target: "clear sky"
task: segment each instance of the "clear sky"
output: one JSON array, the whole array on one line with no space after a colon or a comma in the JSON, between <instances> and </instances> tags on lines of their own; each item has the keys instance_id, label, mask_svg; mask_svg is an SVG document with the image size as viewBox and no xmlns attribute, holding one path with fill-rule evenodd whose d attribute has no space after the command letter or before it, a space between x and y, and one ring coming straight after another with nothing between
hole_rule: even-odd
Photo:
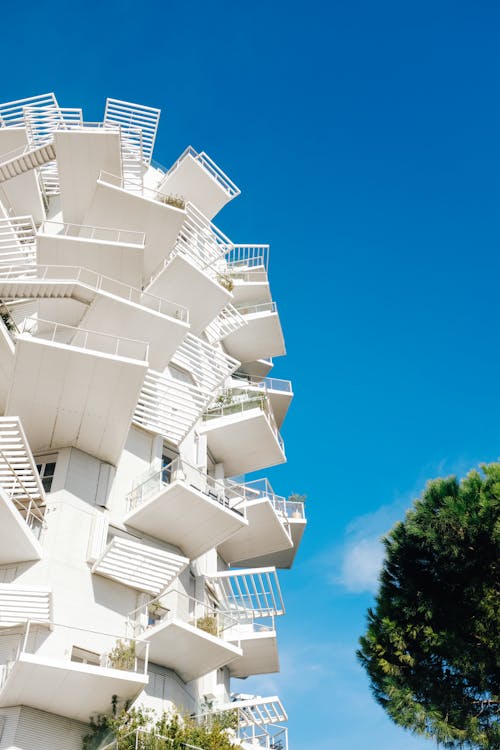
<instances>
[{"instance_id":1,"label":"clear sky","mask_svg":"<svg viewBox=\"0 0 500 750\"><path fill-rule=\"evenodd\" d=\"M423 750L434 746L393 727L370 697L367 681L353 655L375 584L380 557L379 538L402 514L430 477L458 472L498 457L500 440L499 257L499 57L500 5L494 0L391 0L228 1L56 2L2 6L3 101L54 90L63 106L83 106L86 119L101 119L106 95L163 108L155 158L168 166L188 144L207 151L241 187L243 194L219 215L217 222L235 243L271 243L271 282L285 328L289 356L275 363L274 375L292 379L296 397L283 430L289 463L268 473L278 494L306 493L310 526L292 572L281 575L288 612L279 624L282 674L241 683L240 690L280 694L289 710L290 750Z\"/></svg>"}]
</instances>

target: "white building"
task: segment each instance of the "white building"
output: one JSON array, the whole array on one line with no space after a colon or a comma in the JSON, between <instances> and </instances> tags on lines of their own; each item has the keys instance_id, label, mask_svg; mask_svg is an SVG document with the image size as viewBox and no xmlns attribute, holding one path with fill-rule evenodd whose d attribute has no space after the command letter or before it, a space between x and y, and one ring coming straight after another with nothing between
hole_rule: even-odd
<instances>
[{"instance_id":1,"label":"white building","mask_svg":"<svg viewBox=\"0 0 500 750\"><path fill-rule=\"evenodd\" d=\"M112 696L161 711L174 707L195 716L207 710L239 709L239 740L244 748L287 748L286 713L278 697L232 695L231 678L279 671L276 618L285 613L276 568L290 568L306 524L303 504L276 496L266 479L244 483L241 476L286 461L279 430L293 395L290 382L269 378L273 357L285 354L281 324L268 281L268 246L236 245L212 222L218 211L240 191L207 155L188 148L168 171L151 165L159 114L157 109L108 99L102 123L84 122L81 109L63 109L51 94L0 105L0 588L0 750L79 750L90 716L110 711Z\"/></svg>"}]
</instances>

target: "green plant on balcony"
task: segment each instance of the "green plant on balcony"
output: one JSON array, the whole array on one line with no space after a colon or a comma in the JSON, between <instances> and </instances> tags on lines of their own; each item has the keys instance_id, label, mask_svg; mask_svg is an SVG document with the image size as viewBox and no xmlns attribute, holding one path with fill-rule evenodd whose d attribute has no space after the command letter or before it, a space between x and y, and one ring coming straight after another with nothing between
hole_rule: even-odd
<instances>
[{"instance_id":1,"label":"green plant on balcony","mask_svg":"<svg viewBox=\"0 0 500 750\"><path fill-rule=\"evenodd\" d=\"M229 276L225 274L220 273L216 275L218 284L227 290L227 291L232 292L234 288L234 282Z\"/></svg>"},{"instance_id":2,"label":"green plant on balcony","mask_svg":"<svg viewBox=\"0 0 500 750\"><path fill-rule=\"evenodd\" d=\"M185 200L179 196L173 195L166 195L158 193L158 200L163 203L170 206L181 209L185 209Z\"/></svg>"},{"instance_id":3,"label":"green plant on balcony","mask_svg":"<svg viewBox=\"0 0 500 750\"><path fill-rule=\"evenodd\" d=\"M114 648L109 652L108 657L110 666L116 669L130 671L134 669L136 658L136 646L135 641L125 642L119 639L116 643Z\"/></svg>"},{"instance_id":4,"label":"green plant on balcony","mask_svg":"<svg viewBox=\"0 0 500 750\"><path fill-rule=\"evenodd\" d=\"M300 503L304 504L307 498L307 495L304 495L296 493L292 493L288 496L287 501L289 502L293 502Z\"/></svg>"},{"instance_id":5,"label":"green plant on balcony","mask_svg":"<svg viewBox=\"0 0 500 750\"><path fill-rule=\"evenodd\" d=\"M217 617L215 613L209 614L197 619L196 624L198 628L214 636L218 636L218 630Z\"/></svg>"}]
</instances>

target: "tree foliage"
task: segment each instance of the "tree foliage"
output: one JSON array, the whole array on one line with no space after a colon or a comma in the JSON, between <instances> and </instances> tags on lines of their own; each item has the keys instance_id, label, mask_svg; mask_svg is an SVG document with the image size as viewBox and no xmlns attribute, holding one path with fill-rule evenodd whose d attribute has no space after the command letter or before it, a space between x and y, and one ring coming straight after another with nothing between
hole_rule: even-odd
<instances>
[{"instance_id":1,"label":"tree foliage","mask_svg":"<svg viewBox=\"0 0 500 750\"><path fill-rule=\"evenodd\" d=\"M237 726L237 714L232 711L208 715L203 722L198 722L189 717L182 717L177 713L164 714L157 719L149 709L135 708L117 711L116 697L113 697L111 714L91 718L89 732L83 739L83 750L184 750L188 747L203 750L235 750L234 739Z\"/></svg>"},{"instance_id":2,"label":"tree foliage","mask_svg":"<svg viewBox=\"0 0 500 750\"><path fill-rule=\"evenodd\" d=\"M499 750L500 741L500 464L482 466L483 474L473 471L459 483L455 477L434 480L428 484L422 497L384 540L386 552L375 608L368 611L368 628L360 642L359 659L369 675L374 696L394 722L418 734L432 738L444 747Z\"/></svg>"}]
</instances>

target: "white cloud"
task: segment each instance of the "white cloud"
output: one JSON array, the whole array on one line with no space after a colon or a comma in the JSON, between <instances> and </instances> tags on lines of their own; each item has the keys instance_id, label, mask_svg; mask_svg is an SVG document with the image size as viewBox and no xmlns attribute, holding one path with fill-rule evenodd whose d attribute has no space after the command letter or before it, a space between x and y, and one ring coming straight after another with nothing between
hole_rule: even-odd
<instances>
[{"instance_id":1,"label":"white cloud","mask_svg":"<svg viewBox=\"0 0 500 750\"><path fill-rule=\"evenodd\" d=\"M350 592L359 593L367 591L372 592L377 590L379 573L382 565L384 552L382 542L377 538L366 538L350 542L346 545L341 563L340 573L337 578L336 582L342 585Z\"/></svg>"}]
</instances>

